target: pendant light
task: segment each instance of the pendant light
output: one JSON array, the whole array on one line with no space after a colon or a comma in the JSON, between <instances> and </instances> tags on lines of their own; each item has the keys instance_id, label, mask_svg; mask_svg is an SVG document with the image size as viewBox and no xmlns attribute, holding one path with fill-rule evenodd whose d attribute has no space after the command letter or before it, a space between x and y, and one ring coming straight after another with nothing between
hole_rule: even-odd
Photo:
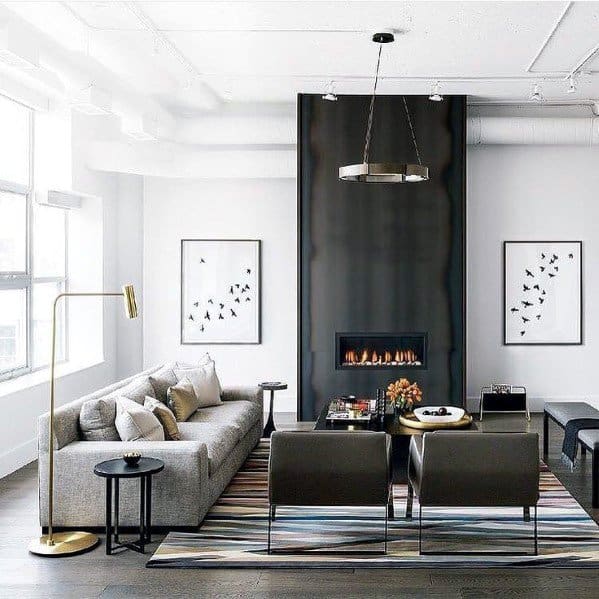
<instances>
[{"instance_id":1,"label":"pendant light","mask_svg":"<svg viewBox=\"0 0 599 599\"><path fill-rule=\"evenodd\" d=\"M362 163L344 166L339 168L339 179L352 182L379 183L409 183L429 180L428 167L422 165L419 151L405 96L402 96L405 113L408 122L418 164L387 162L377 163L369 162L369 157L374 109L379 73L381 54L383 44L394 42L394 34L387 32L374 34L372 40L379 44L379 48L373 92L370 103L365 139Z\"/></svg>"}]
</instances>

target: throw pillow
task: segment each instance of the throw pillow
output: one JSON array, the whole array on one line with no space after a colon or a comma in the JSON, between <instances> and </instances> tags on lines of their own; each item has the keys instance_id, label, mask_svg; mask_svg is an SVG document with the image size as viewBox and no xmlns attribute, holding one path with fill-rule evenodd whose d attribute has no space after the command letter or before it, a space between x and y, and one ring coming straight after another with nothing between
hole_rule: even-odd
<instances>
[{"instance_id":1,"label":"throw pillow","mask_svg":"<svg viewBox=\"0 0 599 599\"><path fill-rule=\"evenodd\" d=\"M152 412L158 419L163 427L166 440L180 440L181 436L175 416L171 410L167 406L157 399L147 396L144 402L144 407Z\"/></svg>"},{"instance_id":2,"label":"throw pillow","mask_svg":"<svg viewBox=\"0 0 599 599\"><path fill-rule=\"evenodd\" d=\"M82 405L79 417L79 425L82 439L86 441L117 441L121 439L115 425L116 411L116 405L114 400L109 398L98 398L87 401Z\"/></svg>"},{"instance_id":3,"label":"throw pillow","mask_svg":"<svg viewBox=\"0 0 599 599\"><path fill-rule=\"evenodd\" d=\"M115 395L118 397L125 397L141 405L143 405L146 396L155 397L155 393L148 377L141 379L136 379L121 389L118 389Z\"/></svg>"},{"instance_id":4,"label":"throw pillow","mask_svg":"<svg viewBox=\"0 0 599 599\"><path fill-rule=\"evenodd\" d=\"M209 353L205 353L199 358L197 366L191 365L186 363L176 362L176 368L174 369L184 370L200 368L207 365L212 365L215 369L215 364ZM215 370L215 375L218 382L219 394L222 397L222 387Z\"/></svg>"},{"instance_id":5,"label":"throw pillow","mask_svg":"<svg viewBox=\"0 0 599 599\"><path fill-rule=\"evenodd\" d=\"M116 399L116 415L115 424L121 440L124 441L165 441L164 430L158 418L151 412L136 402L124 397Z\"/></svg>"},{"instance_id":6,"label":"throw pillow","mask_svg":"<svg viewBox=\"0 0 599 599\"><path fill-rule=\"evenodd\" d=\"M179 380L186 378L192 383L194 391L199 401L199 407L208 407L223 404L220 397L221 393L220 384L215 371L215 366L213 361L194 369L175 370L175 374Z\"/></svg>"},{"instance_id":7,"label":"throw pillow","mask_svg":"<svg viewBox=\"0 0 599 599\"><path fill-rule=\"evenodd\" d=\"M165 404L167 403L167 395L169 387L176 385L178 381L173 370L176 364L168 364L149 376L149 380L154 390L156 398Z\"/></svg>"},{"instance_id":8,"label":"throw pillow","mask_svg":"<svg viewBox=\"0 0 599 599\"><path fill-rule=\"evenodd\" d=\"M188 379L182 378L177 384L169 388L168 393L168 406L174 414L177 421L186 421L200 406L198 399L195 393L193 385Z\"/></svg>"}]
</instances>

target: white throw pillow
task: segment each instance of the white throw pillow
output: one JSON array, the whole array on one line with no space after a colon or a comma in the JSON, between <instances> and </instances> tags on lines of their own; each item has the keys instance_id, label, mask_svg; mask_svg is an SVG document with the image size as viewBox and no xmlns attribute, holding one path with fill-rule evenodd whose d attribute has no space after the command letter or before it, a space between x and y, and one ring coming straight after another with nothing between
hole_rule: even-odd
<instances>
[{"instance_id":1,"label":"white throw pillow","mask_svg":"<svg viewBox=\"0 0 599 599\"><path fill-rule=\"evenodd\" d=\"M201 368L204 366L212 364L215 369L215 364L209 353L206 352L199 358L197 366L187 363L180 362L176 362L176 367L181 370ZM222 396L223 391L222 386L218 377L215 370L215 375L218 382L219 396Z\"/></svg>"},{"instance_id":2,"label":"white throw pillow","mask_svg":"<svg viewBox=\"0 0 599 599\"><path fill-rule=\"evenodd\" d=\"M124 397L116 399L116 414L115 425L120 437L122 441L165 441L164 430L158 418L152 412L135 402Z\"/></svg>"},{"instance_id":3,"label":"white throw pillow","mask_svg":"<svg viewBox=\"0 0 599 599\"><path fill-rule=\"evenodd\" d=\"M213 406L222 404L220 383L216 374L214 361L211 361L194 369L175 369L175 374L178 380L180 381L186 378L191 382L198 400L200 408Z\"/></svg>"}]
</instances>

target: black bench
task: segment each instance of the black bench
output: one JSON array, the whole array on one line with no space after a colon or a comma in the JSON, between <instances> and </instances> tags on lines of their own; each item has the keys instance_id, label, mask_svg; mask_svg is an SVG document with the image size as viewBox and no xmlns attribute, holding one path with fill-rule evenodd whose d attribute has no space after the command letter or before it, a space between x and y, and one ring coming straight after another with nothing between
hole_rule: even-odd
<instances>
[{"instance_id":1,"label":"black bench","mask_svg":"<svg viewBox=\"0 0 599 599\"><path fill-rule=\"evenodd\" d=\"M549 448L549 418L564 429L568 421L580 418L599 418L599 411L585 402L549 402L544 405L543 456L547 460ZM586 429L579 432L578 439L583 456L589 450L592 456L592 508L599 508L599 428L597 429Z\"/></svg>"}]
</instances>

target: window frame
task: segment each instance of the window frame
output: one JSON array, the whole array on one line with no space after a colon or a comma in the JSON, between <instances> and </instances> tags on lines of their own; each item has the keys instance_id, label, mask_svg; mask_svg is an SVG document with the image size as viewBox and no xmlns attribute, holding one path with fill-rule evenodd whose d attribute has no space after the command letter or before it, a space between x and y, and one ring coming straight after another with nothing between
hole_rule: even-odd
<instances>
[{"instance_id":1,"label":"window frame","mask_svg":"<svg viewBox=\"0 0 599 599\"><path fill-rule=\"evenodd\" d=\"M67 211L57 207L56 210L62 210L65 221L65 261L64 276L48 277L34 277L33 227L34 175L34 156L35 124L34 111L29 107L22 105L29 111L28 123L29 127L29 184L25 185L0 179L0 192L9 192L24 196L26 204L26 217L25 238L26 250L26 271L0 272L0 291L11 289L24 289L26 297L25 313L26 335L25 341L26 347L26 365L0 371L0 382L14 379L27 374L48 368L49 364L34 366L33 361L34 349L33 328L33 288L35 283L55 283L61 285L61 293L68 291L68 224ZM68 362L68 307L65 302L63 309L63 355L59 363Z\"/></svg>"}]
</instances>

